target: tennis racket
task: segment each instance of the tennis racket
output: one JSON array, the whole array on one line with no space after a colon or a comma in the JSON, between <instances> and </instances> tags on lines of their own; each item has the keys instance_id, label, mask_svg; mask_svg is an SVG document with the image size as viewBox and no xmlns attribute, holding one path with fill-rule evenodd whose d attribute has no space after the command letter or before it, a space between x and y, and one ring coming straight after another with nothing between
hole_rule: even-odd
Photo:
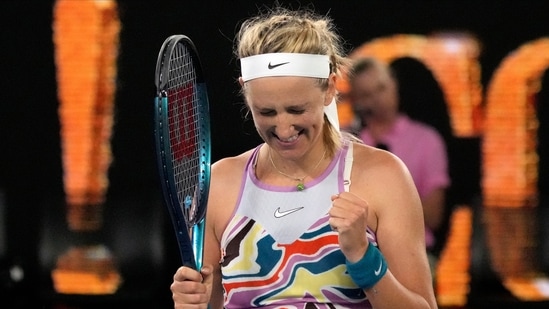
<instances>
[{"instance_id":1,"label":"tennis racket","mask_svg":"<svg viewBox=\"0 0 549 309\"><path fill-rule=\"evenodd\" d=\"M183 265L199 270L202 268L205 216L209 191L211 151L209 105L206 86L197 51L191 39L184 35L172 35L163 42L158 56L155 75L157 95L155 99L155 135L157 160L163 195L175 232Z\"/></svg>"}]
</instances>

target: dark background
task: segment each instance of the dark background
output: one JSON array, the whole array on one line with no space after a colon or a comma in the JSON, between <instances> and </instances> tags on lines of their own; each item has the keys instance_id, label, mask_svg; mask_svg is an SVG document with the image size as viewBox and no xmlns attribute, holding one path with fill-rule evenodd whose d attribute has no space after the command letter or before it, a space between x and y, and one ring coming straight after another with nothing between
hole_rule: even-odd
<instances>
[{"instance_id":1,"label":"dark background","mask_svg":"<svg viewBox=\"0 0 549 309\"><path fill-rule=\"evenodd\" d=\"M126 279L125 287L129 287L124 297L138 301L159 297L169 303L169 281L179 262L172 231L160 200L153 141L153 125L154 71L158 51L165 38L176 33L186 34L194 41L200 53L208 84L212 115L213 159L237 154L259 143L251 121L242 121L242 105L236 81L238 73L232 52L234 35L239 22L253 14L264 4L268 6L274 1L118 0L121 26L114 133L112 140L113 161L109 173L110 184L105 211L105 230L92 238L106 242L119 259ZM52 29L53 0L9 0L0 2L0 26L2 45L0 49L0 87L2 95L0 110L0 209L4 224L0 233L1 281L4 293L13 297L16 305L30 301L57 301L49 291L48 273L55 257L70 244L86 237L65 232L61 159ZM425 35L439 31L467 31L477 36L483 46L480 61L484 88L489 82L492 74L504 57L524 43L549 35L549 2L533 0L453 1L384 0L372 1L279 1L295 8L313 3L317 12L330 15L334 20L349 52L368 40L400 33ZM458 201L467 203L479 196L480 162L480 138L456 140L461 153L459 164L453 168L458 184ZM6 273L10 265L20 265L25 271L25 279L14 283ZM29 297L23 298L14 297L21 290ZM432 111L425 109L427 119Z\"/></svg>"}]
</instances>

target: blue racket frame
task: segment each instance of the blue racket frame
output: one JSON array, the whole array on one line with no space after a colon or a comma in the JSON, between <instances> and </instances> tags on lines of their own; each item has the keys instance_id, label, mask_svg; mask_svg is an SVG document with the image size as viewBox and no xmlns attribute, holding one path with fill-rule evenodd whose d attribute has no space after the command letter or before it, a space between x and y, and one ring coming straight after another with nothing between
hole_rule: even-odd
<instances>
[{"instance_id":1,"label":"blue racket frame","mask_svg":"<svg viewBox=\"0 0 549 309\"><path fill-rule=\"evenodd\" d=\"M156 75L157 96L155 100L155 138L158 168L161 178L162 193L174 228L183 264L198 270L202 269L205 226L205 217L208 199L210 179L211 149L210 114L206 83L203 78L202 70L196 49L191 40L186 35L172 35L164 41L157 60ZM197 79L194 89L198 100L193 100L194 108L198 113L197 130L197 144L199 162L197 166L196 177L196 186L193 191L195 196L187 195L180 200L174 174L173 156L169 138L170 138L168 112L168 94L167 90L169 78L169 61L173 51L177 44L184 44L191 55ZM199 204L197 211L191 221L185 216L183 208L190 208L193 202Z\"/></svg>"}]
</instances>

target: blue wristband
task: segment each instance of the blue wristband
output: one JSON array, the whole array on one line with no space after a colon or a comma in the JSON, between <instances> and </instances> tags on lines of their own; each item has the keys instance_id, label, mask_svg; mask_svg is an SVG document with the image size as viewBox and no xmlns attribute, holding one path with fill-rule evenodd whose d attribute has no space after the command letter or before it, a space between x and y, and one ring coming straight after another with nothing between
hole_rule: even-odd
<instances>
[{"instance_id":1,"label":"blue wristband","mask_svg":"<svg viewBox=\"0 0 549 309\"><path fill-rule=\"evenodd\" d=\"M370 243L363 258L355 263L352 263L346 260L347 272L356 284L363 289L368 289L374 286L385 274L387 270L387 264L385 259L379 249L372 245Z\"/></svg>"}]
</instances>

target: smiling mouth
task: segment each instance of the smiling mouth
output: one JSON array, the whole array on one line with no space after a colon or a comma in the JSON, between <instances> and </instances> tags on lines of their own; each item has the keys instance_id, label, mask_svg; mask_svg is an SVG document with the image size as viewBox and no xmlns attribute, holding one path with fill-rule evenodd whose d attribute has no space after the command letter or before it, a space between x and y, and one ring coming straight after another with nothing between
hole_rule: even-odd
<instances>
[{"instance_id":1,"label":"smiling mouth","mask_svg":"<svg viewBox=\"0 0 549 309\"><path fill-rule=\"evenodd\" d=\"M289 138L284 140L285 139L280 139L284 142L292 142L296 140L297 140L298 136L299 135L295 135Z\"/></svg>"}]
</instances>

